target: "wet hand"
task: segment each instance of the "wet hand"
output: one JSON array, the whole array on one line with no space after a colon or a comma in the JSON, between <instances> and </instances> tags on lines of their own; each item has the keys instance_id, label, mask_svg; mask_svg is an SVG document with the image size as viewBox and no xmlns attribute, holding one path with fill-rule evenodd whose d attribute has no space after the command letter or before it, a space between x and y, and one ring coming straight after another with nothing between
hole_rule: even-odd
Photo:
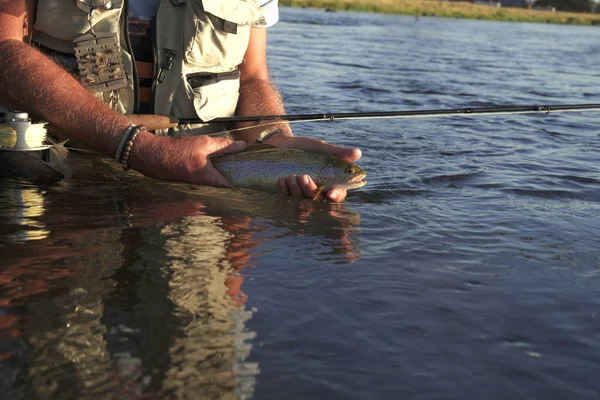
<instances>
[{"instance_id":1,"label":"wet hand","mask_svg":"<svg viewBox=\"0 0 600 400\"><path fill-rule=\"evenodd\" d=\"M345 199L347 192L345 189L333 187L325 193L321 191L318 186L309 175L298 176L294 174L289 176L280 178L277 182L276 185L277 192L298 197L304 197L316 200L323 194L328 199L335 202L341 202Z\"/></svg>"},{"instance_id":2,"label":"wet hand","mask_svg":"<svg viewBox=\"0 0 600 400\"><path fill-rule=\"evenodd\" d=\"M330 144L322 140L311 138L276 135L268 139L266 143L278 147L293 148L335 155L351 162L357 161L362 154L359 148L348 148ZM277 183L277 192L286 194L314 199L319 193L318 187L311 177L307 175L297 176L293 174L285 178L280 178ZM329 200L336 202L341 202L346 198L347 192L345 189L334 187L326 192L325 195Z\"/></svg>"},{"instance_id":3,"label":"wet hand","mask_svg":"<svg viewBox=\"0 0 600 400\"><path fill-rule=\"evenodd\" d=\"M231 183L225 178L213 167L209 157L214 155L234 153L242 151L247 147L245 142L222 138L214 138L206 136L191 136L175 138L144 133L138 136L130 158L130 164L132 168L148 176L160 179L185 182L218 187L233 187Z\"/></svg>"}]
</instances>

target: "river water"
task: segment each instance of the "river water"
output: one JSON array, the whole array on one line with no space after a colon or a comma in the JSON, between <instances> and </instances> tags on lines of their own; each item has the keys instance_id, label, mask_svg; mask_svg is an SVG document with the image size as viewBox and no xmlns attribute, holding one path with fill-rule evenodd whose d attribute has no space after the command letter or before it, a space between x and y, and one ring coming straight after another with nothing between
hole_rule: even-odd
<instances>
[{"instance_id":1,"label":"river water","mask_svg":"<svg viewBox=\"0 0 600 400\"><path fill-rule=\"evenodd\" d=\"M238 190L223 190L155 181L119 171L110 161L92 160L77 167L68 181L50 187L3 179L0 186L1 292L0 391L6 399L120 398L261 399L597 399L600 395L600 218L600 114L583 113L295 123L295 133L361 148L368 182L339 205ZM283 8L280 23L269 31L269 63L290 113L381 111L525 104L600 103L600 29L588 27L421 18Z\"/></svg>"}]
</instances>

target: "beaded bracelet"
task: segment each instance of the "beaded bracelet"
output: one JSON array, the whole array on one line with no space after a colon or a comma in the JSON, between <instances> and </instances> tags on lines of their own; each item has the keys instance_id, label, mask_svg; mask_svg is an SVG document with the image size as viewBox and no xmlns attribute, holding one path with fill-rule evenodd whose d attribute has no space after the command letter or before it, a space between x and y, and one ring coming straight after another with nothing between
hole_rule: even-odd
<instances>
[{"instance_id":1,"label":"beaded bracelet","mask_svg":"<svg viewBox=\"0 0 600 400\"><path fill-rule=\"evenodd\" d=\"M136 126L135 124L131 124L124 132L123 134L119 145L115 156L115 160L116 162L120 162L123 150L128 139L131 134L131 133Z\"/></svg>"},{"instance_id":2,"label":"beaded bracelet","mask_svg":"<svg viewBox=\"0 0 600 400\"><path fill-rule=\"evenodd\" d=\"M128 171L130 168L128 162L129 156L133 147L135 140L140 132L146 129L145 126L140 125L136 126L134 125L131 130L127 129L123 137L126 137L125 143L120 156L119 161L124 171Z\"/></svg>"}]
</instances>

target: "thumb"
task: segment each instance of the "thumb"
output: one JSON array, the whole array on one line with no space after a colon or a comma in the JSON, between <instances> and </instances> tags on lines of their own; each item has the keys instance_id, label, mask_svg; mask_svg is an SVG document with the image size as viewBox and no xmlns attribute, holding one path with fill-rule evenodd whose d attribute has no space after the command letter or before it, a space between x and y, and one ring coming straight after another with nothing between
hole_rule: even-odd
<instances>
[{"instance_id":1,"label":"thumb","mask_svg":"<svg viewBox=\"0 0 600 400\"><path fill-rule=\"evenodd\" d=\"M247 146L246 142L242 141L234 141L229 139L223 138L214 138L206 148L207 155L214 155L234 153L239 152L245 150Z\"/></svg>"}]
</instances>

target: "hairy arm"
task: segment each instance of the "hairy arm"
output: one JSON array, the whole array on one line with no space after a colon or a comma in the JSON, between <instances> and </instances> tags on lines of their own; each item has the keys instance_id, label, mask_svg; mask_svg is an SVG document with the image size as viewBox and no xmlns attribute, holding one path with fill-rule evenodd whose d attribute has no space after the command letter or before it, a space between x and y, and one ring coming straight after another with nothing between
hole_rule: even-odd
<instances>
[{"instance_id":1,"label":"hairy arm","mask_svg":"<svg viewBox=\"0 0 600 400\"><path fill-rule=\"evenodd\" d=\"M36 4L36 0L0 0L0 103L9 108L25 111L53 124L67 136L88 147L110 157L114 157L123 134L130 123L124 116L113 111L88 91L74 78L51 60L25 42L24 25L31 25ZM129 159L130 166L143 174L157 178L218 186L232 186L212 166L207 156L216 152L235 152L245 148L245 144L222 138L191 137L178 140L159 136L143 131L138 136Z\"/></svg>"},{"instance_id":2,"label":"hairy arm","mask_svg":"<svg viewBox=\"0 0 600 400\"><path fill-rule=\"evenodd\" d=\"M242 63L239 68L241 73L240 82L240 95L236 112L236 116L277 115L285 114L284 106L279 92L269 78L266 56L267 40L267 29L261 28L252 28L251 31L249 44ZM293 136L288 124L282 123L276 126L272 125L261 128L244 130L234 133L235 137L246 142L254 142L261 132L265 129L279 127L284 135ZM236 125L236 128L260 124L256 123L241 123Z\"/></svg>"},{"instance_id":3,"label":"hairy arm","mask_svg":"<svg viewBox=\"0 0 600 400\"><path fill-rule=\"evenodd\" d=\"M112 111L84 88L71 75L45 56L24 42L23 29L24 21L31 21L31 11L33 2L22 0L1 0L0 8L0 103L11 109L17 109L26 111L52 123L59 129L71 137L95 150L107 155L115 155L122 133L130 123L126 118Z\"/></svg>"}]
</instances>

